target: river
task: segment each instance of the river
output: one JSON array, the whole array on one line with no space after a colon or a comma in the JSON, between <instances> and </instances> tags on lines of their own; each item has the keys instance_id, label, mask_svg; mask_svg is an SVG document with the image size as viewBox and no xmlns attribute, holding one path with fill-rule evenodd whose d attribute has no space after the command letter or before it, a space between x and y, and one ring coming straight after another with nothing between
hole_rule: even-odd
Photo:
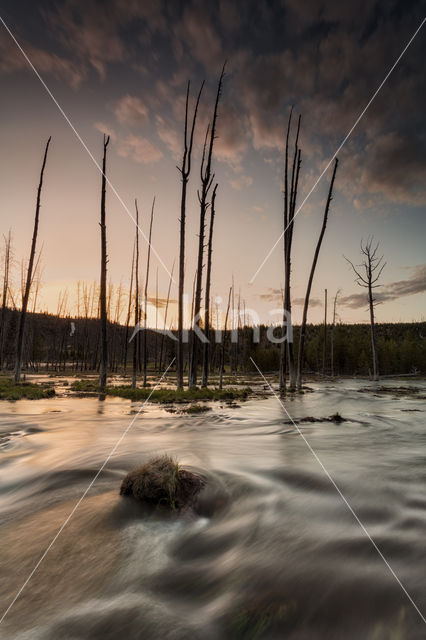
<instances>
[{"instance_id":1,"label":"river","mask_svg":"<svg viewBox=\"0 0 426 640\"><path fill-rule=\"evenodd\" d=\"M0 627L1 640L152 640L174 639L409 640L426 637L426 626L412 602L426 615L426 445L425 401L413 395L375 394L372 383L357 380L313 385L314 391L285 402L294 420L307 416L325 417L338 411L348 422L301 423L299 428L396 575L399 583L305 442L274 397L253 398L237 407L215 404L209 413L182 416L155 405L145 407L14 603ZM118 397L108 399L60 397L37 401L0 402L1 615L19 591L140 406ZM206 476L207 483L199 514L145 514L131 499L119 497L119 485L126 472L152 456L170 453L183 465ZM420 386L424 382L387 381L386 385Z\"/></svg>"}]
</instances>

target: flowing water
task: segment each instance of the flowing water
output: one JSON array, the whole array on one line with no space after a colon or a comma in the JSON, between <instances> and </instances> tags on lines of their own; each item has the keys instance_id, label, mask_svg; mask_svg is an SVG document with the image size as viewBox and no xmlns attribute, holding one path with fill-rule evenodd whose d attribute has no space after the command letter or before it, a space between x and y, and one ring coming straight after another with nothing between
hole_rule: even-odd
<instances>
[{"instance_id":1,"label":"flowing water","mask_svg":"<svg viewBox=\"0 0 426 640\"><path fill-rule=\"evenodd\" d=\"M251 399L238 408L216 404L208 414L183 416L152 405L144 409L19 596L0 626L1 640L172 639L319 639L394 640L426 638L426 625L378 553L275 398ZM293 418L328 416L338 410L349 422L302 423L302 432L420 610L426 616L426 449L425 402L413 396L379 396L358 391L366 382L348 381L315 386L315 391L286 402ZM139 407L120 398L63 398L0 404L0 512L1 616L29 575ZM126 472L153 455L166 452L208 479L200 514L144 514L131 499L119 497L119 485ZM403 381L404 386L423 384Z\"/></svg>"}]
</instances>

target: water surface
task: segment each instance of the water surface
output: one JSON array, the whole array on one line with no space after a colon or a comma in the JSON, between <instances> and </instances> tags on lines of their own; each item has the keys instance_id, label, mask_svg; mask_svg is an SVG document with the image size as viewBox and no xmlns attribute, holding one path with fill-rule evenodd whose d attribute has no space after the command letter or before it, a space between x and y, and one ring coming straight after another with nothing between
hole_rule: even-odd
<instances>
[{"instance_id":1,"label":"water surface","mask_svg":"<svg viewBox=\"0 0 426 640\"><path fill-rule=\"evenodd\" d=\"M153 404L144 409L0 626L0 639L32 640L147 639L326 639L408 640L426 637L426 626L296 430L275 398L249 400L238 408L216 404L210 413L187 416L172 414ZM350 420L341 424L326 422L301 425L303 433L422 612L426 613L426 437L424 401L416 397L384 396L359 392L365 381L315 385L315 391L286 402L293 418L328 416L337 411ZM1 608L5 610L83 493L139 406L121 398L63 398L38 401L0 402ZM134 503L117 495L124 473L153 455L166 453L176 456L182 464L207 475L208 485L202 515L188 513L183 516L143 515ZM405 381L385 384L420 385Z\"/></svg>"}]
</instances>

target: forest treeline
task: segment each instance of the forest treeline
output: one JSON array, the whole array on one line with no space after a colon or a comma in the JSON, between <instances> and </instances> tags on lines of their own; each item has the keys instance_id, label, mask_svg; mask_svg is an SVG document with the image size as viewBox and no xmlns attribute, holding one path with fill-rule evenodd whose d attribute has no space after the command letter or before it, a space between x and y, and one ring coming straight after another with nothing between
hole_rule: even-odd
<instances>
[{"instance_id":1,"label":"forest treeline","mask_svg":"<svg viewBox=\"0 0 426 640\"><path fill-rule=\"evenodd\" d=\"M30 312L28 316L23 348L22 371L29 373L38 372L99 373L101 362L101 339L98 319L87 317L59 317L51 314ZM307 325L306 330L304 362L304 373L323 373L327 375L356 375L365 376L371 374L371 341L369 324L339 324L327 326L324 361L324 325ZM262 325L258 328L259 342L256 342L257 329L247 326L239 328L236 342L231 341L231 330L227 331L223 341L224 355L221 343L216 344L211 334L211 350L210 373L214 375L219 374L222 356L226 371L235 373L253 371L252 358L263 372L278 372L280 367L281 344L271 342L267 335L268 327ZM416 323L384 323L376 325L378 353L381 364L381 375L426 373L426 322ZM117 322L108 322L108 371L120 375L131 375L133 358L128 327ZM176 356L176 342L162 333L146 329L147 370L152 374L162 372ZM1 367L3 371L13 371L15 363L15 350L16 334L19 324L19 311L6 308L1 346ZM295 358L298 354L300 327L293 327ZM190 345L184 344L183 358L184 370L188 370ZM138 374L143 374L143 353L141 349L137 359ZM177 370L174 363L170 372Z\"/></svg>"}]
</instances>

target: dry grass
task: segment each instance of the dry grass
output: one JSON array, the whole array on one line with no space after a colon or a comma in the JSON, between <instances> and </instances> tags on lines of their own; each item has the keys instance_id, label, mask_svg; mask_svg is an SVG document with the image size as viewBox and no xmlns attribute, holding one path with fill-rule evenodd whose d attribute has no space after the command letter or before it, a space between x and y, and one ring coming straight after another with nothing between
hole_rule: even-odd
<instances>
[{"instance_id":1,"label":"dry grass","mask_svg":"<svg viewBox=\"0 0 426 640\"><path fill-rule=\"evenodd\" d=\"M126 496L131 496L141 502L153 505L164 505L172 509L181 509L190 505L193 499L200 489L202 485L200 478L194 474L180 468L178 462L168 455L164 455L151 460L127 474L122 483L119 494Z\"/></svg>"}]
</instances>

